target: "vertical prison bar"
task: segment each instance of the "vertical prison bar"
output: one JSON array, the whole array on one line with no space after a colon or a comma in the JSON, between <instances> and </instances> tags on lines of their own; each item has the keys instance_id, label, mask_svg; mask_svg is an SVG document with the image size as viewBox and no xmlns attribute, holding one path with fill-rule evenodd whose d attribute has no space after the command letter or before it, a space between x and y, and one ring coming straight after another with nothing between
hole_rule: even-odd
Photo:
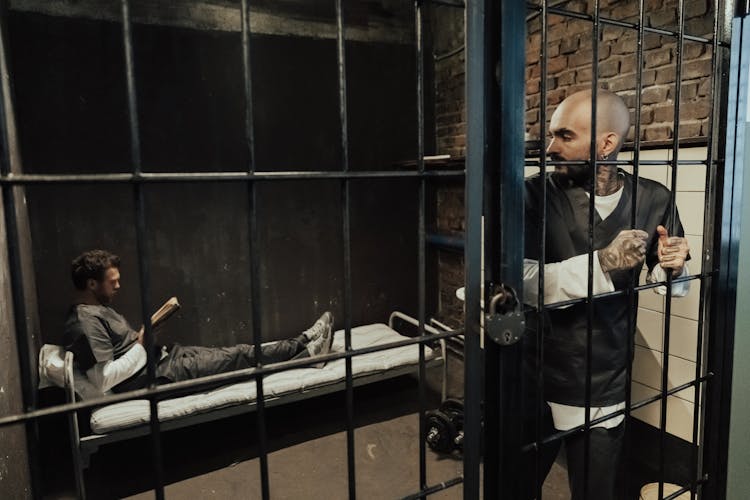
<instances>
[{"instance_id":1,"label":"vertical prison bar","mask_svg":"<svg viewBox=\"0 0 750 500\"><path fill-rule=\"evenodd\" d=\"M145 333L145 342L147 354L147 378L150 388L155 384L155 361L154 339L150 316L150 302L149 298L150 282L149 256L146 239L147 234L144 201L144 186L136 181L133 186L135 213L137 251L141 284L140 303ZM129 0L122 0L123 45L125 53L127 94L128 94L128 113L130 132L131 158L133 175L137 179L142 173L140 136L138 114L138 105L135 78L135 68L132 45L133 41ZM157 398L152 394L149 399L152 452L154 471L155 493L157 500L164 499L164 480Z\"/></svg>"},{"instance_id":2,"label":"vertical prison bar","mask_svg":"<svg viewBox=\"0 0 750 500\"><path fill-rule=\"evenodd\" d=\"M418 333L421 338L425 339L426 295L426 191L426 185L424 155L424 69L422 20L423 12L423 1L415 0L415 42L417 118L417 166L420 176L419 180L418 215L418 309ZM426 404L425 386L426 382L424 344L419 344L418 375L419 423L418 428L419 450L419 489L427 489L426 470L425 414Z\"/></svg>"},{"instance_id":3,"label":"vertical prison bar","mask_svg":"<svg viewBox=\"0 0 750 500\"><path fill-rule=\"evenodd\" d=\"M547 2L542 0L540 17L541 37L540 80L540 125L539 176L538 180L541 194L541 217L538 240L540 246L538 258L537 316L536 347L535 359L537 364L536 371L535 426L534 432L535 450L534 469L535 493L537 498L542 498L542 485L539 455L541 449L543 409L544 379L543 375L544 357L543 334L545 326L545 316L544 312L545 298L544 292L545 276L547 219L546 221L547 197L546 171L547 167L546 138L547 109L546 102L547 97L548 27L548 15Z\"/></svg>"},{"instance_id":4,"label":"vertical prison bar","mask_svg":"<svg viewBox=\"0 0 750 500\"><path fill-rule=\"evenodd\" d=\"M485 124L487 112L485 107L486 79L487 67L484 55L485 0L467 0L466 17L466 100L467 126L466 169L465 187L466 221L464 260L465 272L465 333L464 392L465 402L464 499L472 500L480 497L481 402L483 391L478 381L482 381L482 353L480 345L480 325L481 317L480 302L482 298L480 290L483 279L481 270L483 190L485 151L487 140Z\"/></svg>"},{"instance_id":5,"label":"vertical prison bar","mask_svg":"<svg viewBox=\"0 0 750 500\"><path fill-rule=\"evenodd\" d=\"M712 187L716 176L715 153L715 131L716 118L721 108L720 101L722 94L719 90L720 79L719 64L719 42L720 14L722 10L722 0L714 0L712 4L714 13L712 40L711 71L711 99L713 112L709 114L708 136L709 140L707 145L704 208L705 215L714 214L715 193ZM703 472L702 463L698 444L702 438L702 424L705 418L705 410L702 403L705 384L695 382L694 387L694 399L691 468L690 474L691 480L690 488L691 500L695 500L698 496L699 490L698 482ZM706 299L709 295L714 280L705 278L700 281L700 305L698 313L696 348L696 365L694 375L696 382L706 371L703 363L704 355L704 327L706 311ZM707 260L703 257L709 253L711 233L704 230L703 247L702 254L697 257L701 260L701 272ZM711 220L707 215L706 219Z\"/></svg>"},{"instance_id":6,"label":"vertical prison bar","mask_svg":"<svg viewBox=\"0 0 750 500\"><path fill-rule=\"evenodd\" d=\"M344 14L342 0L335 0L337 35L337 58L340 134L340 139L342 167L345 176L341 181L341 189L343 213L342 222L344 287L343 295L345 348L347 352L352 350L351 339L352 308L351 229L351 189L350 180L346 176L350 170L349 159L348 122L345 35ZM356 498L355 440L354 429L354 404L352 358L346 358L345 367L346 388L347 456L348 493L351 500Z\"/></svg>"},{"instance_id":7,"label":"vertical prison bar","mask_svg":"<svg viewBox=\"0 0 750 500\"><path fill-rule=\"evenodd\" d=\"M661 408L660 421L659 472L658 497L662 499L664 492L664 482L666 462L666 442L667 426L669 367L669 351L671 328L672 288L673 274L671 270L666 269L666 290L664 320L661 389ZM672 157L671 159L670 220L669 234L673 235L676 228L676 218L677 210L676 203L679 145L680 106L684 21L684 0L678 0L678 19L676 49L673 128Z\"/></svg>"},{"instance_id":8,"label":"vertical prison bar","mask_svg":"<svg viewBox=\"0 0 750 500\"><path fill-rule=\"evenodd\" d=\"M252 325L254 349L257 354L255 361L257 367L262 367L262 339L260 270L257 192L257 181L251 178L247 180L248 202L248 241L250 253L251 273L250 278L252 313ZM245 131L248 154L248 173L251 177L256 171L255 146L252 81L250 11L249 0L241 0L241 23L242 57L245 103ZM268 466L268 450L265 413L265 401L263 383L263 374L255 376L257 410L256 425L258 434L259 468L261 483L261 495L264 500L270 499L270 490Z\"/></svg>"},{"instance_id":9,"label":"vertical prison bar","mask_svg":"<svg viewBox=\"0 0 750 500\"><path fill-rule=\"evenodd\" d=\"M639 0L636 57L635 108L633 142L634 140L632 164L633 171L632 182L632 195L630 221L630 229L636 229L638 201L640 153L641 145L641 110L643 86L644 44L645 9L644 0ZM637 296L633 286L639 281L635 270L632 270L628 286L629 309L627 331L636 332ZM628 361L626 365L626 381L624 434L628 436L630 427L632 388L632 362ZM632 446L630 439L625 439L622 455L621 471L623 479L623 484L628 484L630 470L629 465ZM634 360L634 343L627 342L627 360Z\"/></svg>"}]
</instances>

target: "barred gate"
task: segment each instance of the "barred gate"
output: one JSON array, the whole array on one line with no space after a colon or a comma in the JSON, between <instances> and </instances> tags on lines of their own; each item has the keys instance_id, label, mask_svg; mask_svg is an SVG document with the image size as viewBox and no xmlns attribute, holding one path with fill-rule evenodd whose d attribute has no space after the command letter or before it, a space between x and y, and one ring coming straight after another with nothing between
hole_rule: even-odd
<instances>
[{"instance_id":1,"label":"barred gate","mask_svg":"<svg viewBox=\"0 0 750 500\"><path fill-rule=\"evenodd\" d=\"M520 343L484 340L484 391L466 386L467 409L477 408L484 401L483 425L479 411L467 415L467 429L484 429L483 493L485 498L524 498L523 477L535 477L536 498L543 498L539 453L543 446L577 435L585 436L584 481L588 485L590 433L592 425L625 416L625 452L621 473L625 485L640 479L631 464L648 453L655 453L654 492L661 498L675 498L687 491L691 498L724 498L727 431L727 388L731 375L732 314L727 314L726 303L733 304L732 263L737 234L730 231L736 213L735 148L741 149L743 123L745 75L738 62L743 55L733 2L711 1L701 21L711 20L709 33L693 33L686 22L686 6L706 3L675 1L676 21L667 27L650 21L655 2L585 2L467 2L467 245L466 256L467 308L467 381L481 378L480 324L501 319L513 335L526 336ZM633 81L612 91L627 91L632 118L628 152L615 160L598 159L593 131L589 159L583 165L617 165L638 179L658 168L664 169L674 219L681 179L705 167L704 195L700 203L702 250L691 248L690 275L653 284L631 279L630 287L605 294L593 294L594 196L589 195L588 222L588 293L585 297L548 304L544 299L544 265L538 265L538 303L527 306L527 319L534 316L540 328L526 331L498 313L480 310L480 297L486 306L512 288L520 298L523 292L524 234L541 242L539 262L546 262L547 190L542 180L553 167L577 162L554 161L547 156L546 128L561 91L556 79L551 78L550 60L560 63L559 51L550 56L549 32L554 20L555 28L577 24L576 32L587 38L587 50L578 50L576 58L589 57L590 78L572 89L596 89L626 78L619 74L600 76L605 70L599 48L605 45L604 31L611 28L635 41ZM597 419L591 418L592 325L596 301L619 295L631 305L627 328L636 334L638 297L666 284L666 295L660 315L662 337L657 360L660 371L659 384L647 394L633 394L633 365L628 363L625 408ZM544 390L544 334L548 311L585 303L587 314L585 423L569 430L548 433L541 428L541 395ZM651 35L671 42L674 74L667 106L672 106L671 138L657 146L666 150L662 158L654 159L653 142L644 140L644 89L653 82L644 79L648 58L643 41ZM680 132L682 91L685 52L688 44L702 53L710 52L710 113L704 137L705 152L702 157L682 157L694 139ZM689 280L698 296L692 377L672 383L670 343L675 344L684 326L674 314L672 283ZM689 454L688 471L676 490L664 486L675 478L668 469L675 458L667 453L674 435L673 401L694 390L690 436L684 439ZM523 226L524 166L527 175L539 173L541 226ZM538 127L524 148L524 98L534 94L523 89L532 76L538 84ZM478 452L465 458L465 498L478 498L481 488ZM635 428L646 411L658 407L652 443L637 441ZM536 393L531 439L524 432L523 392ZM523 375L523 342L536 344L533 362L537 383ZM525 27L538 22L539 53L517 42L527 38ZM639 354L649 349L629 344L628 360ZM596 99L592 97L592 131L596 130ZM631 228L636 228L636 202L630 213ZM529 73L527 63L535 66L536 73ZM596 494L586 491L585 498L596 498ZM531 454L531 465L522 458ZM479 440L469 441L479 448Z\"/></svg>"}]
</instances>

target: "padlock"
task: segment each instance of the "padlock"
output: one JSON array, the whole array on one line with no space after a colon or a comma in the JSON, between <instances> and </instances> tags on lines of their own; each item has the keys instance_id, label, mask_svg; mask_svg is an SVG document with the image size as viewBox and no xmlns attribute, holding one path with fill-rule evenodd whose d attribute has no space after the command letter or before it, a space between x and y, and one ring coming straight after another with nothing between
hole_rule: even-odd
<instances>
[{"instance_id":1,"label":"padlock","mask_svg":"<svg viewBox=\"0 0 750 500\"><path fill-rule=\"evenodd\" d=\"M485 322L484 326L485 330L492 340L500 345L506 346L511 345L519 341L525 328L525 318L523 313L519 309L519 305L516 299L513 309L504 313L497 313L497 307L498 303L507 301L508 296L508 292L502 291L493 297L490 303L489 313L485 315ZM512 297L516 298L514 292Z\"/></svg>"}]
</instances>

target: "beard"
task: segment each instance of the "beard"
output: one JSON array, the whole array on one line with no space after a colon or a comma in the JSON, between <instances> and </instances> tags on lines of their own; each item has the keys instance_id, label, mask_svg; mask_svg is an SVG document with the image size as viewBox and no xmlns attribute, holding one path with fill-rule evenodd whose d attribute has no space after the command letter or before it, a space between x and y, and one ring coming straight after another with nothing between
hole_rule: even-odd
<instances>
[{"instance_id":1,"label":"beard","mask_svg":"<svg viewBox=\"0 0 750 500\"><path fill-rule=\"evenodd\" d=\"M108 305L112 303L113 295L111 296L104 293L95 293L95 295L98 301L103 305Z\"/></svg>"},{"instance_id":2,"label":"beard","mask_svg":"<svg viewBox=\"0 0 750 500\"><path fill-rule=\"evenodd\" d=\"M592 173L592 169L590 165L567 165L557 167L552 175L561 185L568 185L582 187L588 187L591 183ZM566 159L556 155L551 155L551 161L566 161Z\"/></svg>"}]
</instances>

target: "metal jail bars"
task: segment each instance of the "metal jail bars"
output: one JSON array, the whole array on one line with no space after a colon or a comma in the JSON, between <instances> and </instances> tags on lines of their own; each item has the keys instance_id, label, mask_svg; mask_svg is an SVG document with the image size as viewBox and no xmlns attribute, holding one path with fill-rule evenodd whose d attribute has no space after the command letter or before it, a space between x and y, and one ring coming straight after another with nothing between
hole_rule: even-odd
<instances>
[{"instance_id":1,"label":"metal jail bars","mask_svg":"<svg viewBox=\"0 0 750 500\"><path fill-rule=\"evenodd\" d=\"M722 392L711 365L703 366L705 346L713 350L726 331L707 331L703 328L710 323L711 311L717 308L717 290L711 286L720 271L716 259L705 260L720 237L712 230L721 224L722 212L716 205L724 166L723 124L727 114L726 72L728 68L730 43L727 30L734 10L731 2L712 2L712 34L706 37L685 33L685 1L676 2L677 25L674 29L650 25L644 1L623 4L639 6L636 14L630 9L625 20L602 16L599 0L588 2L588 9L568 9L565 2L529 2L527 20L536 20L541 24L539 63L540 136L544 137L547 121L549 16L588 23L591 43L591 89L599 88L605 79L598 76L599 49L603 27L615 27L636 35L635 68L633 159L628 161L599 160L596 155L596 97L592 92L591 144L588 162L554 161L547 159L542 139L538 159L523 159L521 154L495 161L497 144L515 144L521 124L507 119L504 98L509 89L523 88L524 71L515 66L508 67L497 51L512 50L504 43L507 29L518 39L524 37L511 8L495 8L483 2L468 3L467 61L469 133L469 151L467 166L467 206L467 288L484 282L485 304L489 300L493 284L514 280L506 270L520 264L512 253L504 256L496 235L516 228L502 217L506 213L520 210L515 199L503 200L506 184L522 190L518 177L520 165L539 168L541 225L537 228L540 245L538 296L539 323L536 342L537 392L544 391L542 334L547 312L582 303L587 307L587 336L585 409L591 408L592 326L595 302L618 295L629 301L628 332L635 329L636 293L666 284L661 390L658 395L631 403L630 385L632 366L628 363L625 408L606 417L591 419L587 410L583 426L545 436L537 426L535 440L521 448L534 453L544 445L582 432L587 458L591 426L624 415L628 426L631 413L658 400L660 407L658 474L659 480L658 496L663 498L666 467L667 402L670 396L691 387L695 389L691 480L667 499L689 491L692 498L702 495L702 488L720 488L722 471L705 467L716 450L702 445L721 437L705 433L700 423L705 416L700 403L703 392ZM543 297L546 230L547 194L543 179L550 165L618 165L632 167L636 200L640 166L665 165L671 170L670 201L674 221L678 169L706 166L704 240L701 271L675 280L669 273L665 282L637 286L634 275L626 289L599 295L593 295L593 258L594 196L588 198L588 290L587 297L546 304ZM671 157L664 161L644 160L640 158L644 51L644 35L662 36L676 41L673 103L674 125L669 146ZM683 48L685 41L711 47L711 112L708 128L707 156L705 160L681 160L680 118ZM696 371L692 381L669 388L669 355L672 283L696 281L700 284ZM484 344L487 367L485 383L485 446L515 447L513 431L519 412L518 401L510 400L510 412L503 413L487 408L499 390L502 400L516 388L492 379L502 375L488 366L493 363L502 365L506 354ZM496 451L485 449L484 497L517 498L517 464L503 461ZM478 218L482 213L482 204L473 205L468 196L479 192L481 175L493 185L484 185L485 235L485 276L480 276L480 250L470 240L479 236ZM479 308L470 309L480 295L467 290L467 334L480 320ZM634 202L630 213L631 227L635 227L638 207ZM584 482L588 479L588 462L585 457ZM632 443L626 446L626 456L634 452ZM715 407L706 410L710 416L720 410ZM629 345L628 360L633 358L633 345ZM505 25L509 16L517 23ZM525 97L519 91L516 103ZM537 421L542 410L537 406ZM592 184L596 169L592 168Z\"/></svg>"},{"instance_id":2,"label":"metal jail bars","mask_svg":"<svg viewBox=\"0 0 750 500\"><path fill-rule=\"evenodd\" d=\"M17 318L25 318L23 292L24 277L19 275L18 248L19 233L13 201L14 189L32 185L54 186L90 184L119 184L132 186L140 284L140 307L145 326L147 346L154 347L154 337L149 318L152 269L148 265L151 250L146 241L148 223L145 214L144 187L153 183L198 183L215 181L245 183L248 195L250 255L251 315L255 347L259 350L262 343L260 265L259 250L251 243L259 240L257 183L271 183L298 180L339 180L343 212L341 232L343 239L343 301L346 352L326 355L314 361L346 359L346 400L348 497L357 497L354 454L354 399L352 379L352 357L404 345L420 345L461 334L461 330L425 336L426 294L426 190L429 179L445 177L463 177L463 171L427 171L424 166L425 140L424 94L425 90L423 25L425 4L420 1L414 2L417 118L418 127L414 142L417 146L417 169L413 171L397 170L351 171L349 165L346 56L346 5L340 0L334 0L336 16L336 50L340 137L343 168L339 171L262 171L257 168L252 76L255 69L251 60L251 2L244 0L240 4L242 56L242 87L245 99L244 132L248 163L244 171L214 172L143 172L141 136L136 78L139 62L134 52L131 5L128 0L121 0L120 5L127 96L131 171L127 173L105 174L34 174L12 173L9 169L7 111L4 115L2 137L5 152L0 179L6 204L6 219L11 263L14 312ZM367 179L407 179L419 179L418 236L417 240L419 336L399 343L373 348L353 349L351 339L352 313L351 204L351 181ZM263 388L263 376L311 364L310 360L297 360L266 367L259 362L255 368L162 386L153 385L156 361L152 349L148 349L148 376L151 383L147 389L109 396L99 400L65 404L42 409L29 406L23 414L0 417L0 426L34 422L43 417L66 414L104 404L142 398L150 399L151 452L154 474L154 490L157 498L164 498L164 471L160 426L157 416L157 401L186 390L250 379L256 380L258 395L257 404L261 489L263 498L271 498ZM462 478L449 478L438 485L427 485L424 435L425 387L425 353L420 349L419 369L420 447L420 474L414 485L416 498L462 483ZM19 357L27 362L34 354L22 342ZM77 477L78 496L85 497L83 477ZM19 339L28 335L20 322L17 333ZM462 9L461 3L437 2ZM12 103L12 96L4 95L2 101ZM29 371L25 369L23 373L26 386ZM8 21L0 18L0 26Z\"/></svg>"}]
</instances>

